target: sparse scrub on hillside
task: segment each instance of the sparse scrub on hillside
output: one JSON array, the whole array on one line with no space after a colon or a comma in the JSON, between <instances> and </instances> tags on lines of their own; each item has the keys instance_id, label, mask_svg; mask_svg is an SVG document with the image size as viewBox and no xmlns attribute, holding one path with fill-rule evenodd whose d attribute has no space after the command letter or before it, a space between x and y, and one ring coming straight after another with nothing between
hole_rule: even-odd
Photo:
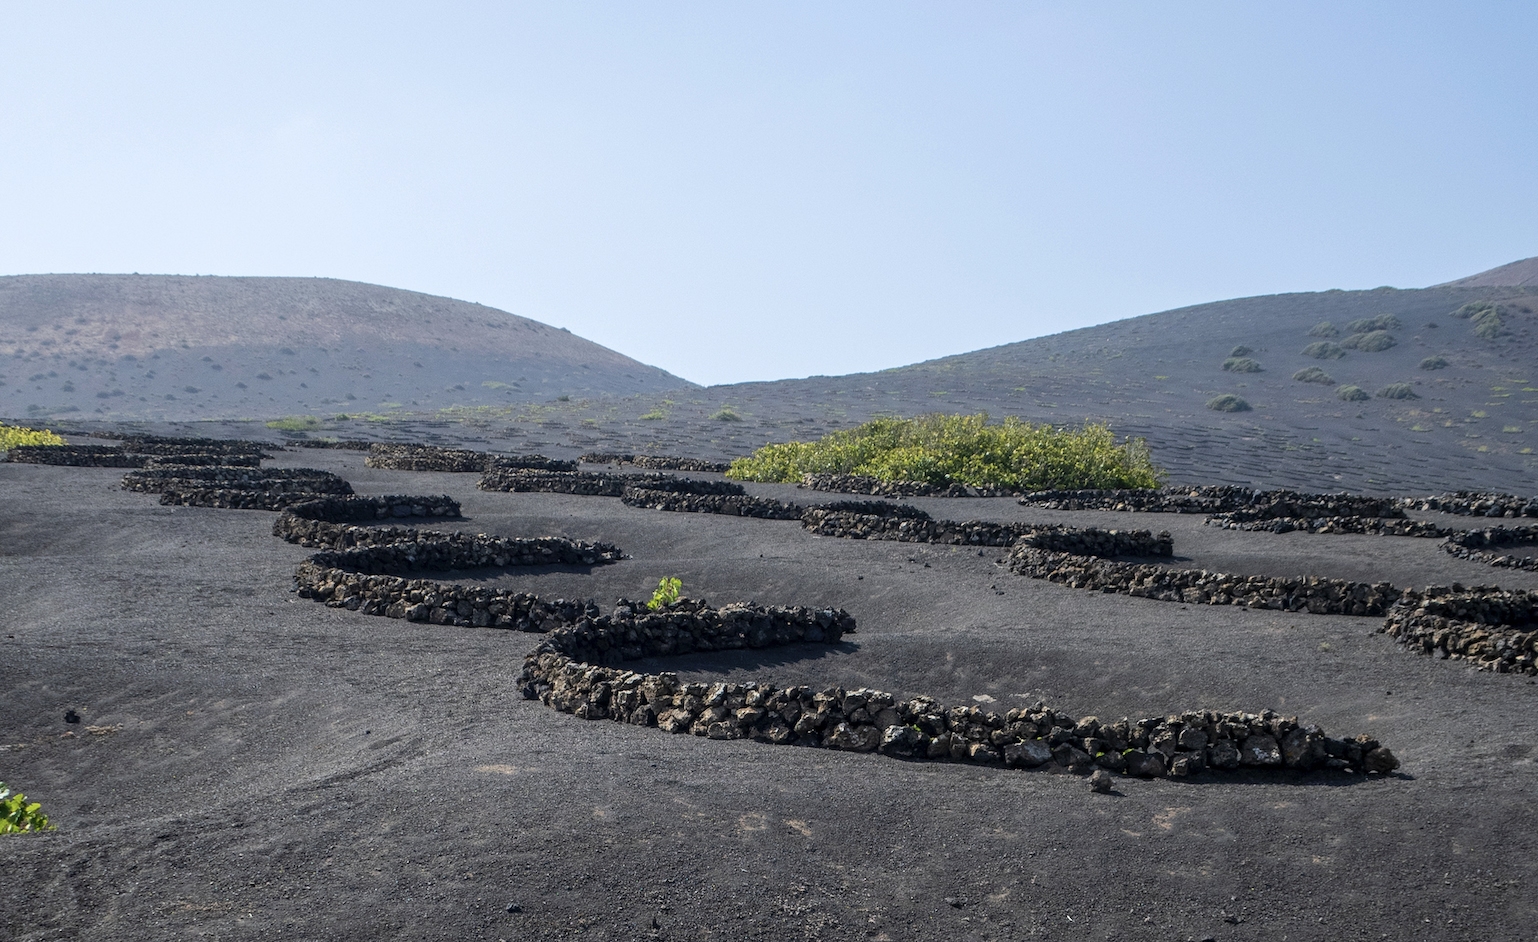
<instances>
[{"instance_id":1,"label":"sparse scrub on hillside","mask_svg":"<svg viewBox=\"0 0 1538 942\"><path fill-rule=\"evenodd\" d=\"M667 419L667 413L660 408L655 408L637 417L642 421L658 421Z\"/></svg>"},{"instance_id":2,"label":"sparse scrub on hillside","mask_svg":"<svg viewBox=\"0 0 1538 942\"><path fill-rule=\"evenodd\" d=\"M1364 401L1372 398L1367 392L1356 385L1349 384L1340 387L1337 391L1338 398L1347 401Z\"/></svg>"},{"instance_id":3,"label":"sparse scrub on hillside","mask_svg":"<svg viewBox=\"0 0 1538 942\"><path fill-rule=\"evenodd\" d=\"M1252 373L1264 371L1261 364L1252 358L1242 357L1231 357L1225 360L1222 367L1224 371L1242 373Z\"/></svg>"},{"instance_id":4,"label":"sparse scrub on hillside","mask_svg":"<svg viewBox=\"0 0 1538 942\"><path fill-rule=\"evenodd\" d=\"M1320 341L1308 345L1302 351L1303 355L1319 359L1338 359L1346 356L1346 351L1338 344L1327 341Z\"/></svg>"},{"instance_id":5,"label":"sparse scrub on hillside","mask_svg":"<svg viewBox=\"0 0 1538 942\"><path fill-rule=\"evenodd\" d=\"M1246 400L1236 394L1223 394L1210 399L1206 404L1207 408L1216 411L1232 413L1236 412L1251 411L1252 407Z\"/></svg>"},{"instance_id":6,"label":"sparse scrub on hillside","mask_svg":"<svg viewBox=\"0 0 1538 942\"><path fill-rule=\"evenodd\" d=\"M1078 429L1057 429L1048 424L1037 425L1011 417L998 424L988 424L987 414L953 415L934 414L911 419L883 418L825 436L816 442L794 442L765 446L751 456L733 462L726 476L747 481L796 482L809 473L862 474L886 481L911 481L942 485L956 484L1023 490L1096 488L1157 488L1163 471L1154 465L1141 438L1119 443L1106 425L1088 424Z\"/></svg>"},{"instance_id":7,"label":"sparse scrub on hillside","mask_svg":"<svg viewBox=\"0 0 1538 942\"><path fill-rule=\"evenodd\" d=\"M1474 334L1482 339L1495 339L1505 333L1503 320L1498 314L1490 313L1475 321Z\"/></svg>"},{"instance_id":8,"label":"sparse scrub on hillside","mask_svg":"<svg viewBox=\"0 0 1538 942\"><path fill-rule=\"evenodd\" d=\"M311 415L293 415L266 422L265 426L275 430L291 432L307 432L321 428L321 421L318 417Z\"/></svg>"},{"instance_id":9,"label":"sparse scrub on hillside","mask_svg":"<svg viewBox=\"0 0 1538 942\"><path fill-rule=\"evenodd\" d=\"M1478 315L1490 313L1499 314L1499 305L1486 301L1477 301L1464 304L1452 312L1450 316L1461 319L1471 319Z\"/></svg>"},{"instance_id":10,"label":"sparse scrub on hillside","mask_svg":"<svg viewBox=\"0 0 1538 942\"><path fill-rule=\"evenodd\" d=\"M18 426L7 426L0 423L0 454L16 447L29 446L62 445L66 442L62 437L48 430L39 430Z\"/></svg>"},{"instance_id":11,"label":"sparse scrub on hillside","mask_svg":"<svg viewBox=\"0 0 1538 942\"><path fill-rule=\"evenodd\" d=\"M1295 372L1292 377L1295 381L1328 385L1335 385L1335 380L1319 367L1308 367Z\"/></svg>"},{"instance_id":12,"label":"sparse scrub on hillside","mask_svg":"<svg viewBox=\"0 0 1538 942\"><path fill-rule=\"evenodd\" d=\"M1393 336L1383 329L1374 331L1354 334L1342 341L1341 346L1348 349L1354 349L1366 352L1381 352L1395 346L1397 342Z\"/></svg>"},{"instance_id":13,"label":"sparse scrub on hillside","mask_svg":"<svg viewBox=\"0 0 1538 942\"><path fill-rule=\"evenodd\" d=\"M1381 314L1374 317L1354 320L1347 325L1348 329L1351 333L1369 333L1375 331L1384 331L1402 329L1402 322L1393 314Z\"/></svg>"},{"instance_id":14,"label":"sparse scrub on hillside","mask_svg":"<svg viewBox=\"0 0 1538 942\"><path fill-rule=\"evenodd\" d=\"M1393 399L1416 399L1420 398L1409 383L1391 383L1380 389L1376 394L1378 398Z\"/></svg>"},{"instance_id":15,"label":"sparse scrub on hillside","mask_svg":"<svg viewBox=\"0 0 1538 942\"><path fill-rule=\"evenodd\" d=\"M1449 362L1444 356L1436 355L1422 359L1418 367L1423 370L1436 370L1445 368L1449 366Z\"/></svg>"},{"instance_id":16,"label":"sparse scrub on hillside","mask_svg":"<svg viewBox=\"0 0 1538 942\"><path fill-rule=\"evenodd\" d=\"M1234 347L1230 352L1229 357L1231 358L1246 357L1255 352L1253 348L1242 344Z\"/></svg>"},{"instance_id":17,"label":"sparse scrub on hillside","mask_svg":"<svg viewBox=\"0 0 1538 942\"><path fill-rule=\"evenodd\" d=\"M711 419L716 421L737 422L742 421L742 416L729 407L724 407L710 416Z\"/></svg>"},{"instance_id":18,"label":"sparse scrub on hillside","mask_svg":"<svg viewBox=\"0 0 1538 942\"><path fill-rule=\"evenodd\" d=\"M1318 323L1309 330L1309 335L1321 338L1332 338L1339 335L1339 331L1331 322L1326 320Z\"/></svg>"}]
</instances>

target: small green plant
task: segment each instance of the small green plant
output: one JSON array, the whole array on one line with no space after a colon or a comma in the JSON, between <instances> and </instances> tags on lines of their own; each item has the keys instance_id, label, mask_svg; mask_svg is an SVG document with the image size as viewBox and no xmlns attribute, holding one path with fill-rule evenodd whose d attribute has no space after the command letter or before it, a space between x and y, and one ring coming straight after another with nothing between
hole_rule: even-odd
<instances>
[{"instance_id":1,"label":"small green plant","mask_svg":"<svg viewBox=\"0 0 1538 942\"><path fill-rule=\"evenodd\" d=\"M1388 331L1380 330L1354 334L1340 343L1343 348L1360 350L1366 352L1381 352L1394 346L1398 343Z\"/></svg>"},{"instance_id":2,"label":"small green plant","mask_svg":"<svg viewBox=\"0 0 1538 942\"><path fill-rule=\"evenodd\" d=\"M1372 397L1358 386L1349 384L1340 387L1337 391L1338 398L1347 401L1365 401Z\"/></svg>"},{"instance_id":3,"label":"small green plant","mask_svg":"<svg viewBox=\"0 0 1538 942\"><path fill-rule=\"evenodd\" d=\"M295 415L285 417L264 423L266 427L280 431L301 432L316 430L322 425L318 417L311 415Z\"/></svg>"},{"instance_id":4,"label":"small green plant","mask_svg":"<svg viewBox=\"0 0 1538 942\"><path fill-rule=\"evenodd\" d=\"M742 417L730 407L724 407L709 417L714 421L737 422L742 421Z\"/></svg>"},{"instance_id":5,"label":"small green plant","mask_svg":"<svg viewBox=\"0 0 1538 942\"><path fill-rule=\"evenodd\" d=\"M1380 389L1376 394L1379 398L1403 400L1420 398L1409 383L1401 383L1390 384Z\"/></svg>"},{"instance_id":6,"label":"small green plant","mask_svg":"<svg viewBox=\"0 0 1538 942\"><path fill-rule=\"evenodd\" d=\"M1245 345L1238 345L1231 350L1229 356L1230 358L1246 357L1255 352L1253 348Z\"/></svg>"},{"instance_id":7,"label":"small green plant","mask_svg":"<svg viewBox=\"0 0 1538 942\"><path fill-rule=\"evenodd\" d=\"M1227 358L1222 365L1223 371L1242 373L1252 373L1264 371L1261 365L1258 361L1248 357L1237 356Z\"/></svg>"},{"instance_id":8,"label":"small green plant","mask_svg":"<svg viewBox=\"0 0 1538 942\"><path fill-rule=\"evenodd\" d=\"M675 577L664 577L660 581L651 598L647 603L648 611L654 611L669 607L678 601L682 586L681 580Z\"/></svg>"},{"instance_id":9,"label":"small green plant","mask_svg":"<svg viewBox=\"0 0 1538 942\"><path fill-rule=\"evenodd\" d=\"M1222 394L1208 401L1205 406L1211 410L1231 413L1236 412L1251 411L1252 407L1245 399L1234 394Z\"/></svg>"},{"instance_id":10,"label":"small green plant","mask_svg":"<svg viewBox=\"0 0 1538 942\"><path fill-rule=\"evenodd\" d=\"M1353 333L1367 333L1375 331L1383 331L1401 329L1403 324L1397 317L1391 314L1382 314L1374 317L1354 320L1347 325L1349 331Z\"/></svg>"},{"instance_id":11,"label":"small green plant","mask_svg":"<svg viewBox=\"0 0 1538 942\"><path fill-rule=\"evenodd\" d=\"M1436 355L1422 359L1419 364L1419 368L1423 370L1436 370L1445 368L1449 366L1449 362L1444 356Z\"/></svg>"},{"instance_id":12,"label":"small green plant","mask_svg":"<svg viewBox=\"0 0 1538 942\"><path fill-rule=\"evenodd\" d=\"M1327 385L1335 385L1335 380L1319 367L1310 367L1299 370L1292 377L1295 381Z\"/></svg>"},{"instance_id":13,"label":"small green plant","mask_svg":"<svg viewBox=\"0 0 1538 942\"><path fill-rule=\"evenodd\" d=\"M48 430L37 430L25 427L0 425L0 452L5 452L13 448L23 446L62 445L66 443L62 437Z\"/></svg>"},{"instance_id":14,"label":"small green plant","mask_svg":"<svg viewBox=\"0 0 1538 942\"><path fill-rule=\"evenodd\" d=\"M1157 488L1163 471L1152 463L1144 442L1134 439L1119 444L1108 426L1089 424L1077 429L1034 424L1014 417L989 425L987 414L963 415L932 414L915 418L882 418L827 435L816 442L789 442L761 447L753 455L734 461L726 475L737 480L796 483L806 474L821 473L865 475L885 481L907 481L1030 490L1058 488Z\"/></svg>"},{"instance_id":15,"label":"small green plant","mask_svg":"<svg viewBox=\"0 0 1538 942\"><path fill-rule=\"evenodd\" d=\"M18 792L13 793L4 782L0 780L0 834L34 831L53 830L54 826L42 812L39 803L28 803L25 795Z\"/></svg>"},{"instance_id":16,"label":"small green plant","mask_svg":"<svg viewBox=\"0 0 1538 942\"><path fill-rule=\"evenodd\" d=\"M659 408L655 408L637 417L643 421L655 421L667 419L667 413Z\"/></svg>"},{"instance_id":17,"label":"small green plant","mask_svg":"<svg viewBox=\"0 0 1538 942\"><path fill-rule=\"evenodd\" d=\"M1302 350L1303 355L1319 359L1339 359L1346 355L1345 350L1338 344L1327 341L1321 341L1310 344Z\"/></svg>"},{"instance_id":18,"label":"small green plant","mask_svg":"<svg viewBox=\"0 0 1538 942\"><path fill-rule=\"evenodd\" d=\"M1332 338L1339 335L1339 331L1331 322L1326 320L1318 323L1309 330L1309 335L1321 338Z\"/></svg>"}]
</instances>

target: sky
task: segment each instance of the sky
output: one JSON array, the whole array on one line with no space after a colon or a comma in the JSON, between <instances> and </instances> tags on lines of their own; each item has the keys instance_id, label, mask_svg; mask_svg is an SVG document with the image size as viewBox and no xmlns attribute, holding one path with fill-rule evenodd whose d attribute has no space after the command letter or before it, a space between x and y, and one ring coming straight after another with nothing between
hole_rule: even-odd
<instances>
[{"instance_id":1,"label":"sky","mask_svg":"<svg viewBox=\"0 0 1538 942\"><path fill-rule=\"evenodd\" d=\"M1538 253L1538 3L918 3L914 2L634 3L0 3L0 273L93 272L314 276L359 280L479 302L569 330L695 382L711 384L876 370L1205 301L1288 291L1430 285Z\"/></svg>"}]
</instances>

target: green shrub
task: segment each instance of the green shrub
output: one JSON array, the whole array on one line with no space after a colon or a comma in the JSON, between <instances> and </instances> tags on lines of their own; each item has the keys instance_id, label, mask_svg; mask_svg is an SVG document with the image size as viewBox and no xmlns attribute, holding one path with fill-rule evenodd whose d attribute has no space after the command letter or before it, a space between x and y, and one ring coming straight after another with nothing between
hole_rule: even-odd
<instances>
[{"instance_id":1,"label":"green shrub","mask_svg":"<svg viewBox=\"0 0 1538 942\"><path fill-rule=\"evenodd\" d=\"M1321 341L1310 344L1302 350L1303 355L1319 359L1337 359L1345 356L1346 352L1340 345L1327 341Z\"/></svg>"},{"instance_id":2,"label":"green shrub","mask_svg":"<svg viewBox=\"0 0 1538 942\"><path fill-rule=\"evenodd\" d=\"M1484 301L1468 302L1452 312L1450 316L1461 319L1473 319L1476 315L1489 314L1499 314L1499 306L1492 302Z\"/></svg>"},{"instance_id":3,"label":"green shrub","mask_svg":"<svg viewBox=\"0 0 1538 942\"><path fill-rule=\"evenodd\" d=\"M648 611L653 611L670 606L678 601L681 590L681 580L675 577L663 577L647 604Z\"/></svg>"},{"instance_id":4,"label":"green shrub","mask_svg":"<svg viewBox=\"0 0 1538 942\"><path fill-rule=\"evenodd\" d=\"M1078 429L1057 429L1048 424L1037 425L1012 417L990 426L987 415L929 415L911 419L883 418L825 436L816 442L791 442L765 446L752 455L733 462L726 476L740 480L794 483L810 472L868 475L887 481L909 481L1029 490L1060 488L1157 488L1163 472L1153 464L1141 438L1118 444L1108 426L1090 423Z\"/></svg>"},{"instance_id":5,"label":"green shrub","mask_svg":"<svg viewBox=\"0 0 1538 942\"><path fill-rule=\"evenodd\" d=\"M22 446L65 445L65 440L60 436L48 430L39 430L18 426L7 426L0 423L0 454L13 448Z\"/></svg>"},{"instance_id":6,"label":"green shrub","mask_svg":"<svg viewBox=\"0 0 1538 942\"><path fill-rule=\"evenodd\" d=\"M1228 412L1237 412L1250 411L1252 407L1246 400L1234 394L1222 394L1208 401L1206 407L1215 411Z\"/></svg>"},{"instance_id":7,"label":"green shrub","mask_svg":"<svg viewBox=\"0 0 1538 942\"><path fill-rule=\"evenodd\" d=\"M1340 387L1337 391L1337 396L1341 399L1347 401L1364 401L1371 398L1369 394L1358 386L1354 385L1346 385Z\"/></svg>"},{"instance_id":8,"label":"green shrub","mask_svg":"<svg viewBox=\"0 0 1538 942\"><path fill-rule=\"evenodd\" d=\"M0 834L34 831L53 830L53 826L42 812L39 803L27 803L25 795L18 792L13 794L4 782L0 780Z\"/></svg>"},{"instance_id":9,"label":"green shrub","mask_svg":"<svg viewBox=\"0 0 1538 942\"><path fill-rule=\"evenodd\" d=\"M742 421L742 417L730 407L724 407L709 417L717 421L738 422Z\"/></svg>"},{"instance_id":10,"label":"green shrub","mask_svg":"<svg viewBox=\"0 0 1538 942\"><path fill-rule=\"evenodd\" d=\"M1228 355L1232 358L1245 357L1256 351L1252 348L1245 345L1240 345L1233 348Z\"/></svg>"},{"instance_id":11,"label":"green shrub","mask_svg":"<svg viewBox=\"0 0 1538 942\"><path fill-rule=\"evenodd\" d=\"M1250 373L1261 372L1263 368L1259 362L1249 357L1231 357L1225 360L1222 367L1224 371L1243 373Z\"/></svg>"},{"instance_id":12,"label":"green shrub","mask_svg":"<svg viewBox=\"0 0 1538 942\"><path fill-rule=\"evenodd\" d=\"M1380 352L1388 349L1398 344L1392 335L1383 330L1375 330L1370 332L1353 334L1342 342L1341 346L1350 349L1355 349L1367 352Z\"/></svg>"},{"instance_id":13,"label":"green shrub","mask_svg":"<svg viewBox=\"0 0 1538 942\"><path fill-rule=\"evenodd\" d=\"M1419 368L1425 370L1435 370L1445 368L1449 366L1449 362L1444 356L1436 355L1424 359L1420 361Z\"/></svg>"},{"instance_id":14,"label":"green shrub","mask_svg":"<svg viewBox=\"0 0 1538 942\"><path fill-rule=\"evenodd\" d=\"M321 422L318 417L311 415L293 415L264 423L266 427L281 431L300 432L316 430L321 427Z\"/></svg>"},{"instance_id":15,"label":"green shrub","mask_svg":"<svg viewBox=\"0 0 1538 942\"><path fill-rule=\"evenodd\" d=\"M1419 399L1418 395L1408 383L1394 383L1381 388L1376 394L1379 398L1404 400L1405 399Z\"/></svg>"},{"instance_id":16,"label":"green shrub","mask_svg":"<svg viewBox=\"0 0 1538 942\"><path fill-rule=\"evenodd\" d=\"M1326 320L1318 323L1309 330L1309 335L1322 338L1332 338L1339 335L1339 331L1331 322Z\"/></svg>"},{"instance_id":17,"label":"green shrub","mask_svg":"<svg viewBox=\"0 0 1538 942\"><path fill-rule=\"evenodd\" d=\"M1500 336L1504 333L1504 326L1501 317L1495 313L1488 313L1476 317L1475 321L1474 334L1483 339L1493 339Z\"/></svg>"},{"instance_id":18,"label":"green shrub","mask_svg":"<svg viewBox=\"0 0 1538 942\"><path fill-rule=\"evenodd\" d=\"M1382 314L1374 317L1354 320L1348 324L1348 330L1354 333L1367 333L1375 331L1383 331L1400 329L1403 325L1397 317L1391 314Z\"/></svg>"},{"instance_id":19,"label":"green shrub","mask_svg":"<svg viewBox=\"0 0 1538 942\"><path fill-rule=\"evenodd\" d=\"M655 421L667 419L667 413L663 410L659 408L655 408L639 416L639 419L643 421Z\"/></svg>"},{"instance_id":20,"label":"green shrub","mask_svg":"<svg viewBox=\"0 0 1538 942\"><path fill-rule=\"evenodd\" d=\"M1335 381L1323 370L1318 367L1308 367L1294 373L1292 378L1297 381L1327 385L1334 385Z\"/></svg>"}]
</instances>

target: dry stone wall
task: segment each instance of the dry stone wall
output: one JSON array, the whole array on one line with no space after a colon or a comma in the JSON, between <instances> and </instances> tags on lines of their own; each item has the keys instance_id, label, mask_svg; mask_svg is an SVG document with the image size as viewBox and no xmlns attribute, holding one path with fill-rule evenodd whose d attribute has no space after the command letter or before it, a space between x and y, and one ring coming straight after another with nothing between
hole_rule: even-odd
<instances>
[{"instance_id":1,"label":"dry stone wall","mask_svg":"<svg viewBox=\"0 0 1538 942\"><path fill-rule=\"evenodd\" d=\"M481 490L512 492L546 492L593 496L621 497L628 487L654 487L666 479L679 480L659 473L629 475L615 473L572 471L568 472L511 469L489 471L482 476L477 485Z\"/></svg>"},{"instance_id":2,"label":"dry stone wall","mask_svg":"<svg viewBox=\"0 0 1538 942\"><path fill-rule=\"evenodd\" d=\"M81 467L143 468L149 460L149 455L127 452L116 446L92 445L45 445L41 446L19 446L11 448L5 455L8 462Z\"/></svg>"},{"instance_id":3,"label":"dry stone wall","mask_svg":"<svg viewBox=\"0 0 1538 942\"><path fill-rule=\"evenodd\" d=\"M1403 518L1406 512L1400 500L1342 494L1316 494L1287 490L1263 490L1227 485L1214 485L1142 490L1066 490L1033 492L1020 498L1021 505L1060 510L1104 510L1167 513L1229 514L1237 522L1254 522L1267 520L1360 517Z\"/></svg>"},{"instance_id":4,"label":"dry stone wall","mask_svg":"<svg viewBox=\"0 0 1538 942\"><path fill-rule=\"evenodd\" d=\"M642 469L661 471L680 471L702 473L723 473L730 467L730 462L719 462L693 458L625 453L588 453L580 456L578 460L583 463L612 465L629 464Z\"/></svg>"},{"instance_id":5,"label":"dry stone wall","mask_svg":"<svg viewBox=\"0 0 1538 942\"><path fill-rule=\"evenodd\" d=\"M301 468L276 468L268 469L224 466L209 467L174 467L133 471L123 477L122 486L125 490L151 493L216 489L346 495L352 493L351 485L344 479L333 473L317 469Z\"/></svg>"},{"instance_id":6,"label":"dry stone wall","mask_svg":"<svg viewBox=\"0 0 1538 942\"><path fill-rule=\"evenodd\" d=\"M1380 630L1419 653L1469 661L1479 668L1504 673L1538 674L1538 592L1505 590L1491 586L1468 588L1455 584L1450 587L1432 587L1423 591L1407 590L1390 612Z\"/></svg>"},{"instance_id":7,"label":"dry stone wall","mask_svg":"<svg viewBox=\"0 0 1538 942\"><path fill-rule=\"evenodd\" d=\"M888 482L870 476L841 474L806 474L798 486L812 490L889 497L985 497L1016 496L1020 491L1009 489L972 487L960 484L936 485L923 482Z\"/></svg>"},{"instance_id":8,"label":"dry stone wall","mask_svg":"<svg viewBox=\"0 0 1538 942\"><path fill-rule=\"evenodd\" d=\"M1521 497L1507 494L1460 491L1434 496L1403 498L1401 503L1409 509L1426 512L1430 511L1469 516L1500 517L1509 518L1538 517L1538 497Z\"/></svg>"},{"instance_id":9,"label":"dry stone wall","mask_svg":"<svg viewBox=\"0 0 1538 942\"><path fill-rule=\"evenodd\" d=\"M364 462L366 467L377 469L415 471L454 472L480 472L486 469L491 456L484 452L427 445L399 443L372 443Z\"/></svg>"},{"instance_id":10,"label":"dry stone wall","mask_svg":"<svg viewBox=\"0 0 1538 942\"><path fill-rule=\"evenodd\" d=\"M329 549L346 549L358 546L415 539L416 529L395 527L359 527L356 523L413 518L457 518L462 515L459 503L446 495L432 496L410 496L397 495L384 497L325 498L292 505L274 521L273 535L302 546Z\"/></svg>"},{"instance_id":11,"label":"dry stone wall","mask_svg":"<svg viewBox=\"0 0 1538 942\"><path fill-rule=\"evenodd\" d=\"M272 490L249 488L231 488L183 486L162 490L159 500L160 505L180 505L224 509L282 511L294 505L324 498L330 495L304 490Z\"/></svg>"},{"instance_id":12,"label":"dry stone wall","mask_svg":"<svg viewBox=\"0 0 1538 942\"><path fill-rule=\"evenodd\" d=\"M1155 536L1149 531L1125 531L1067 527L1059 525L1004 524L981 521L937 521L927 517L863 514L812 507L803 514L803 525L814 533L835 537L976 546L1009 547L1018 543L1062 552L1101 556L1171 556L1172 540L1167 532Z\"/></svg>"},{"instance_id":13,"label":"dry stone wall","mask_svg":"<svg viewBox=\"0 0 1538 942\"><path fill-rule=\"evenodd\" d=\"M804 511L800 506L772 499L740 494L706 494L682 493L646 487L629 487L621 492L621 501L629 506L662 511L707 513L780 520L800 520Z\"/></svg>"},{"instance_id":14,"label":"dry stone wall","mask_svg":"<svg viewBox=\"0 0 1538 942\"><path fill-rule=\"evenodd\" d=\"M1497 567L1533 571L1538 571L1538 558L1528 553L1507 553L1495 551L1494 547L1538 548L1538 527L1521 527L1507 528L1502 527L1479 530L1459 531L1451 533L1442 545L1443 550L1453 555Z\"/></svg>"},{"instance_id":15,"label":"dry stone wall","mask_svg":"<svg viewBox=\"0 0 1538 942\"><path fill-rule=\"evenodd\" d=\"M1251 519L1243 512L1212 515L1205 520L1205 525L1226 529L1280 533L1298 531L1323 534L1352 534L1438 538L1457 532L1430 522L1400 518L1355 516L1301 517L1286 517Z\"/></svg>"},{"instance_id":16,"label":"dry stone wall","mask_svg":"<svg viewBox=\"0 0 1538 942\"><path fill-rule=\"evenodd\" d=\"M1016 573L1077 588L1187 604L1238 605L1258 609L1363 616L1384 615L1401 596L1401 591L1388 583L1371 584L1309 576L1290 578L1240 575L1123 562L1020 545L1011 552L1008 565Z\"/></svg>"}]
</instances>

